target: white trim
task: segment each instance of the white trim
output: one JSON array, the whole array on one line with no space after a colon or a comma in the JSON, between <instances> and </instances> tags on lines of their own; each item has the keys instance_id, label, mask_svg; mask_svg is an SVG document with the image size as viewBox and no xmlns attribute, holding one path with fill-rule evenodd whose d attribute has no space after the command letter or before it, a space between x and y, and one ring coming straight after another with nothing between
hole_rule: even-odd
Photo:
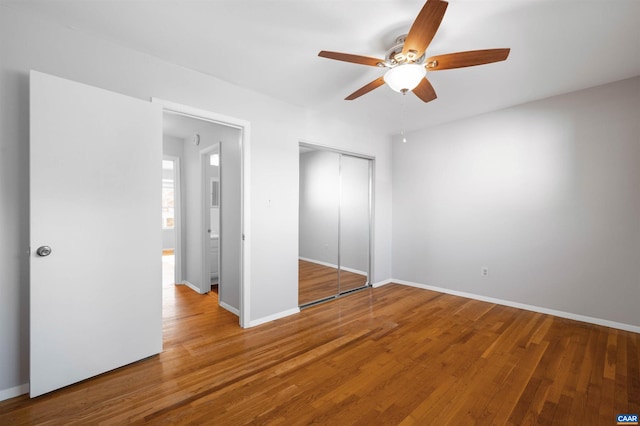
<instances>
[{"instance_id":1,"label":"white trim","mask_svg":"<svg viewBox=\"0 0 640 426\"><path fill-rule=\"evenodd\" d=\"M241 129L244 127L250 125L248 121L221 114L182 104L164 100L152 96L151 102L159 104L163 110L175 112L180 114L192 116L196 118L205 118L211 121Z\"/></svg>"},{"instance_id":2,"label":"white trim","mask_svg":"<svg viewBox=\"0 0 640 426\"><path fill-rule=\"evenodd\" d=\"M242 201L241 212L242 234L242 245L240 287L240 309L239 322L241 327L249 327L250 317L251 261L251 234L250 230L251 218L251 208L250 201L251 197L250 186L251 178L250 155L251 127L248 121L193 107L168 101L153 97L151 101L160 105L163 110L215 122L224 125L240 129L242 165L241 180Z\"/></svg>"},{"instance_id":3,"label":"white trim","mask_svg":"<svg viewBox=\"0 0 640 426\"><path fill-rule=\"evenodd\" d=\"M206 292L201 291L201 289L197 286L190 282L186 280L181 283L176 283L176 285L185 285L191 289L199 294L205 294Z\"/></svg>"},{"instance_id":4,"label":"white trim","mask_svg":"<svg viewBox=\"0 0 640 426\"><path fill-rule=\"evenodd\" d=\"M237 316L239 316L239 310L224 302L220 301L219 303L219 307L220 306L226 310L236 315Z\"/></svg>"},{"instance_id":5,"label":"white trim","mask_svg":"<svg viewBox=\"0 0 640 426\"><path fill-rule=\"evenodd\" d=\"M250 156L251 148L250 140L251 128L249 122L245 122L241 131L242 145L242 171L241 176L243 192L242 225L242 241L243 245L242 256L242 270L240 294L240 326L246 328L250 326L251 318L250 299L251 277L251 222L250 218L251 206L250 188L251 176Z\"/></svg>"},{"instance_id":6,"label":"white trim","mask_svg":"<svg viewBox=\"0 0 640 426\"><path fill-rule=\"evenodd\" d=\"M302 257L300 255L299 260L300 260L316 264L337 269L338 267L337 265L322 261L308 258Z\"/></svg>"},{"instance_id":7,"label":"white trim","mask_svg":"<svg viewBox=\"0 0 640 426\"><path fill-rule=\"evenodd\" d=\"M375 199L376 159L372 158L369 162L369 240L369 252L368 265L369 271L368 282L372 282L375 276L375 226L376 222L375 211Z\"/></svg>"},{"instance_id":8,"label":"white trim","mask_svg":"<svg viewBox=\"0 0 640 426\"><path fill-rule=\"evenodd\" d=\"M25 394L29 392L29 385L30 384L27 383L11 388L0 390L0 401L8 400L9 399Z\"/></svg>"},{"instance_id":9,"label":"white trim","mask_svg":"<svg viewBox=\"0 0 640 426\"><path fill-rule=\"evenodd\" d=\"M387 279L387 280L382 281L372 284L372 287L375 288L381 287L388 284L395 282L395 281L391 279Z\"/></svg>"},{"instance_id":10,"label":"white trim","mask_svg":"<svg viewBox=\"0 0 640 426\"><path fill-rule=\"evenodd\" d=\"M631 325L603 319L567 312L531 305L484 296L439 287L402 280L392 279L390 282L399 284L453 295L477 300L516 308L545 314L573 320L622 330L636 333L640 333L640 326Z\"/></svg>"},{"instance_id":11,"label":"white trim","mask_svg":"<svg viewBox=\"0 0 640 426\"><path fill-rule=\"evenodd\" d=\"M350 268L345 266L341 266L340 269L341 270L349 272L367 277L367 272L358 270L353 268Z\"/></svg>"},{"instance_id":12,"label":"white trim","mask_svg":"<svg viewBox=\"0 0 640 426\"><path fill-rule=\"evenodd\" d=\"M299 139L299 146L310 148L318 150L324 150L346 155L354 157L362 158L368 160L373 160L377 157L369 155L351 151L347 151L342 149L326 145L319 144L305 139Z\"/></svg>"},{"instance_id":13,"label":"white trim","mask_svg":"<svg viewBox=\"0 0 640 426\"><path fill-rule=\"evenodd\" d=\"M299 260L301 260L312 263L336 269L338 269L338 265L332 264L325 262L308 258L303 257L299 257ZM367 276L366 272L342 266L339 269L360 275Z\"/></svg>"},{"instance_id":14,"label":"white trim","mask_svg":"<svg viewBox=\"0 0 640 426\"><path fill-rule=\"evenodd\" d=\"M269 322L295 314L300 313L300 308L296 307L291 309L274 314L254 320L250 321L249 327L253 327Z\"/></svg>"}]
</instances>

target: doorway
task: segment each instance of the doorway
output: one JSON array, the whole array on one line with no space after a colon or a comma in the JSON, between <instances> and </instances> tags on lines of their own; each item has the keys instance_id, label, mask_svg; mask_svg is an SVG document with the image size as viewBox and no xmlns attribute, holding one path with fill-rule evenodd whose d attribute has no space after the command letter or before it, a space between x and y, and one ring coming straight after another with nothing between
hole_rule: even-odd
<instances>
[{"instance_id":1,"label":"doorway","mask_svg":"<svg viewBox=\"0 0 640 426\"><path fill-rule=\"evenodd\" d=\"M245 257L247 250L247 241L244 236L245 226L244 201L247 196L243 183L244 163L244 149L247 139L248 123L209 112L154 99L163 106L163 135L164 154L179 157L182 203L175 209L180 212L181 219L176 219L175 280L176 285L184 285L201 294L207 293L213 289L217 290L219 305L237 315L241 326L248 327L247 293L243 286L246 282Z\"/></svg>"}]
</instances>

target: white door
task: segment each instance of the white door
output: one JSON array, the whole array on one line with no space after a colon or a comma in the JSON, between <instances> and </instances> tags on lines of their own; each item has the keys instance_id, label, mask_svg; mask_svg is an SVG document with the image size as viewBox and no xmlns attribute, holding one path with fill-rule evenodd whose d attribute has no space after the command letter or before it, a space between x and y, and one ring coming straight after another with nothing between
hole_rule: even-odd
<instances>
[{"instance_id":1,"label":"white door","mask_svg":"<svg viewBox=\"0 0 640 426\"><path fill-rule=\"evenodd\" d=\"M30 77L30 246L30 395L34 397L158 353L162 351L161 251L161 197L162 115L158 105L33 71ZM37 253L38 247L50 247L50 254L44 249Z\"/></svg>"}]
</instances>

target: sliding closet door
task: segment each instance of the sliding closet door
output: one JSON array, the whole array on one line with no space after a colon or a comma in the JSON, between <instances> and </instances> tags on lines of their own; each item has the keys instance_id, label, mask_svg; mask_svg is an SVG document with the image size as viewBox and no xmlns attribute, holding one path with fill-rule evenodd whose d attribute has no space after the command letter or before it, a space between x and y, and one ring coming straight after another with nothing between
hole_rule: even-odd
<instances>
[{"instance_id":1,"label":"sliding closet door","mask_svg":"<svg viewBox=\"0 0 640 426\"><path fill-rule=\"evenodd\" d=\"M299 304L303 305L334 297L339 293L338 284L339 245L338 240L339 210L339 182L340 155L334 152L304 147L300 147L299 248Z\"/></svg>"},{"instance_id":2,"label":"sliding closet door","mask_svg":"<svg viewBox=\"0 0 640 426\"><path fill-rule=\"evenodd\" d=\"M303 306L338 297L342 294L368 286L371 267L371 229L372 159L328 149L301 144L300 149L299 260L299 305Z\"/></svg>"},{"instance_id":3,"label":"sliding closet door","mask_svg":"<svg viewBox=\"0 0 640 426\"><path fill-rule=\"evenodd\" d=\"M341 294L367 285L370 262L370 160L363 158L342 154L340 168L340 222L339 226L340 238L339 289Z\"/></svg>"}]
</instances>

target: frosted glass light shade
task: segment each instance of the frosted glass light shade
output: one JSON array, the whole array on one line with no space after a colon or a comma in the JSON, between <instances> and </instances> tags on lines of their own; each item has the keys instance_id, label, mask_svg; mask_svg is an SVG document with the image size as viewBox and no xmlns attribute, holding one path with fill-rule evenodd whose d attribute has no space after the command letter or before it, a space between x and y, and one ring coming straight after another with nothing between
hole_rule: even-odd
<instances>
[{"instance_id":1,"label":"frosted glass light shade","mask_svg":"<svg viewBox=\"0 0 640 426\"><path fill-rule=\"evenodd\" d=\"M426 74L426 70L424 66L415 64L403 64L390 69L384 74L384 80L395 92L411 91L419 84Z\"/></svg>"}]
</instances>

